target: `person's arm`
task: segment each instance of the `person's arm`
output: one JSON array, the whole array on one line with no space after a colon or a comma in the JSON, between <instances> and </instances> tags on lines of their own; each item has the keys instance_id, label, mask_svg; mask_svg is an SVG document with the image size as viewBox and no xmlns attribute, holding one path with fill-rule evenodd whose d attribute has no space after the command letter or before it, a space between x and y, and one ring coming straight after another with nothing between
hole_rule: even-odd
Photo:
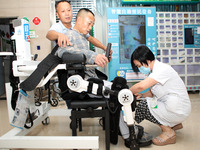
<instances>
[{"instance_id":1,"label":"person's arm","mask_svg":"<svg viewBox=\"0 0 200 150\"><path fill-rule=\"evenodd\" d=\"M50 41L54 41L58 39L58 32L57 32L53 30L49 30L46 35L46 38L50 40Z\"/></svg>"},{"instance_id":2,"label":"person's arm","mask_svg":"<svg viewBox=\"0 0 200 150\"><path fill-rule=\"evenodd\" d=\"M102 54L97 54L96 58L95 59L95 64L96 64L101 67L103 68L108 64L108 60L106 56Z\"/></svg>"},{"instance_id":3,"label":"person's arm","mask_svg":"<svg viewBox=\"0 0 200 150\"><path fill-rule=\"evenodd\" d=\"M153 97L153 95L151 91L151 90L148 91L142 94L142 96L143 98L148 97Z\"/></svg>"},{"instance_id":4,"label":"person's arm","mask_svg":"<svg viewBox=\"0 0 200 150\"><path fill-rule=\"evenodd\" d=\"M49 30L47 33L46 38L50 40L51 41L56 41L57 40L59 46L62 47L66 47L66 45L72 45L69 40L69 39L65 34L57 32L54 30Z\"/></svg>"},{"instance_id":5,"label":"person's arm","mask_svg":"<svg viewBox=\"0 0 200 150\"><path fill-rule=\"evenodd\" d=\"M86 39L96 47L103 49L105 52L106 50L106 46L103 45L100 41L95 38L91 36L90 36Z\"/></svg>"},{"instance_id":6,"label":"person's arm","mask_svg":"<svg viewBox=\"0 0 200 150\"><path fill-rule=\"evenodd\" d=\"M150 87L156 84L157 83L159 83L157 81L152 78L148 77L147 78L133 85L130 89L131 90L133 94L135 94L145 90Z\"/></svg>"},{"instance_id":7,"label":"person's arm","mask_svg":"<svg viewBox=\"0 0 200 150\"><path fill-rule=\"evenodd\" d=\"M96 47L103 49L105 52L107 47L103 45L100 41L95 38L91 36L90 36L86 39ZM109 62L111 60L113 51L112 50L111 48L110 53Z\"/></svg>"},{"instance_id":8,"label":"person's arm","mask_svg":"<svg viewBox=\"0 0 200 150\"><path fill-rule=\"evenodd\" d=\"M138 99L148 97L153 97L153 95L151 91L149 89L147 92L143 93L136 93L135 95L137 100Z\"/></svg>"},{"instance_id":9,"label":"person's arm","mask_svg":"<svg viewBox=\"0 0 200 150\"><path fill-rule=\"evenodd\" d=\"M68 53L80 54L84 54L86 57L86 63L89 64L95 64L101 67L105 67L107 65L108 61L107 57L104 56L106 55L98 54L96 52L89 50L82 49L78 49L72 46L66 46L68 47L59 48L58 51L58 56L61 58L63 54L63 53L67 52Z\"/></svg>"}]
</instances>

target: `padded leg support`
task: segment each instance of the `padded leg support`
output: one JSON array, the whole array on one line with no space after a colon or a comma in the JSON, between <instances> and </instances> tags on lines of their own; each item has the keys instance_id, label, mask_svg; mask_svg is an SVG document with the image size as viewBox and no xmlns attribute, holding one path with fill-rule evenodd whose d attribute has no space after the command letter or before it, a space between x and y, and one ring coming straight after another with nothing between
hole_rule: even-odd
<instances>
[{"instance_id":1,"label":"padded leg support","mask_svg":"<svg viewBox=\"0 0 200 150\"><path fill-rule=\"evenodd\" d=\"M30 91L34 90L41 80L46 73L51 70L59 64L61 63L61 59L58 57L52 54L50 54L43 60L42 60L34 72L24 81L20 84L20 88L26 91Z\"/></svg>"},{"instance_id":2,"label":"padded leg support","mask_svg":"<svg viewBox=\"0 0 200 150\"><path fill-rule=\"evenodd\" d=\"M111 112L110 113L110 140L112 144L117 144L118 142L119 123L120 114L121 106L121 105L118 100L118 96L114 94L115 95L110 95L109 105L110 107ZM127 83L125 79L121 77L116 77L113 82L111 89L111 90L116 91L118 91L118 93L121 89L128 88Z\"/></svg>"}]
</instances>

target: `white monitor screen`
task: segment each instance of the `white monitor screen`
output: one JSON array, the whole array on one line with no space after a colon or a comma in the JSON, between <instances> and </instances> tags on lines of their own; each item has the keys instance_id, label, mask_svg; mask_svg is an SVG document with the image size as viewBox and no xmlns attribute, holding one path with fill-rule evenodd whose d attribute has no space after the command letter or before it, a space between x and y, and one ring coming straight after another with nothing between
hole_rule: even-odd
<instances>
[{"instance_id":1,"label":"white monitor screen","mask_svg":"<svg viewBox=\"0 0 200 150\"><path fill-rule=\"evenodd\" d=\"M132 52L139 46L142 45L146 45L146 38L145 19L145 15L119 15L119 24L120 36L119 43L120 63L123 64L129 63L130 65L130 60Z\"/></svg>"}]
</instances>

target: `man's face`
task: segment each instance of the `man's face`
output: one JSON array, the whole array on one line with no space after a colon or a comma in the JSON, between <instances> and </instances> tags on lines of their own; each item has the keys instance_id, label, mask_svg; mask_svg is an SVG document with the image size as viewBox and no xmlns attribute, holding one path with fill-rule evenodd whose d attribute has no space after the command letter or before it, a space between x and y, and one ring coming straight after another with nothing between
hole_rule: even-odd
<instances>
[{"instance_id":1,"label":"man's face","mask_svg":"<svg viewBox=\"0 0 200 150\"><path fill-rule=\"evenodd\" d=\"M60 19L63 24L71 24L72 18L72 12L71 5L69 3L65 2L62 2L58 4L57 9L57 13L56 13L58 18Z\"/></svg>"},{"instance_id":2,"label":"man's face","mask_svg":"<svg viewBox=\"0 0 200 150\"><path fill-rule=\"evenodd\" d=\"M80 20L79 25L79 32L85 35L89 33L93 26L95 22L95 20L94 16L90 13L89 13L85 16L86 17L80 18L79 22Z\"/></svg>"}]
</instances>

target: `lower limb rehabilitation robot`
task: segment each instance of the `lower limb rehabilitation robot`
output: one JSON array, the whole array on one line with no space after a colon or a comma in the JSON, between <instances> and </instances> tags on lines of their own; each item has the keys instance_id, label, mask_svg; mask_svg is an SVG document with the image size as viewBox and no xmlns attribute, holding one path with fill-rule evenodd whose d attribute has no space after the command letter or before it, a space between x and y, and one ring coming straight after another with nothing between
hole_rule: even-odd
<instances>
[{"instance_id":1,"label":"lower limb rehabilitation robot","mask_svg":"<svg viewBox=\"0 0 200 150\"><path fill-rule=\"evenodd\" d=\"M130 149L131 150L139 150L139 145L138 145L135 133L134 124L134 119L133 119L131 103L135 100L134 99L132 92L128 89L123 89L119 91L115 91L105 86L103 86L102 91L102 95L106 96L109 95L114 95L118 97L118 100L119 102L122 106L123 117L129 128L130 136L129 138L131 142ZM82 77L78 75L74 75L70 77L69 77L67 81L67 86L68 86L70 90L81 93L82 92L87 92L88 90L89 82L82 79ZM99 90L99 85L95 83L93 83L91 93L97 95L97 91Z\"/></svg>"}]
</instances>

